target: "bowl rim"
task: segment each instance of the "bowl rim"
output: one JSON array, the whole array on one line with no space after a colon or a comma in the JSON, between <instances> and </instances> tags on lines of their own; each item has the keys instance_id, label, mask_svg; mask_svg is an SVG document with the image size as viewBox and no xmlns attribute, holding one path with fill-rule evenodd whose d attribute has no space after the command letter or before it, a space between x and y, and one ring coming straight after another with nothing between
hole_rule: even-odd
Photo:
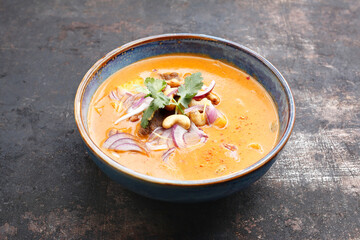
<instances>
[{"instance_id":1,"label":"bowl rim","mask_svg":"<svg viewBox=\"0 0 360 240\"><path fill-rule=\"evenodd\" d=\"M79 131L85 143L100 160L104 163L120 172L133 178L155 184L168 185L188 187L217 184L233 180L246 175L258 169L263 166L276 156L280 150L284 147L288 140L294 127L296 111L294 98L291 90L287 82L280 72L266 59L262 56L254 51L242 45L232 41L217 37L203 34L183 33L170 33L166 34L155 35L135 40L125 44L109 52L95 63L87 72L80 83L76 93L74 104L74 114L76 123ZM151 42L155 42L165 40L180 40L183 39L193 39L213 41L222 43L240 49L256 58L271 70L281 83L289 102L289 119L286 130L281 138L274 148L265 156L255 163L248 167L234 173L214 178L198 180L175 180L159 178L140 173L126 167L117 162L108 156L92 141L83 124L81 114L81 105L83 96L86 88L92 78L100 68L107 64L108 61L120 54L137 46Z\"/></svg>"}]
</instances>

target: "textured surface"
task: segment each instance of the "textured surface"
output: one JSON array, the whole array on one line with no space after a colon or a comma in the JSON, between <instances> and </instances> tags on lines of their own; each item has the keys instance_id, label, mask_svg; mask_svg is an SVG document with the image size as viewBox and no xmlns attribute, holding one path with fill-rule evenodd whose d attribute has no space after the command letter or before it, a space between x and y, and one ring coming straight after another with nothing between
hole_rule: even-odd
<instances>
[{"instance_id":1,"label":"textured surface","mask_svg":"<svg viewBox=\"0 0 360 240\"><path fill-rule=\"evenodd\" d=\"M356 0L348 1L256 1L247 2L199 1L94 1L1 1L0 6L0 239L235 239L360 239L359 195L360 191L360 140L360 69L360 2ZM270 60L283 74L292 88L297 105L297 121L292 137L276 163L262 179L245 191L215 202L187 205L165 203L149 200L127 191L107 178L89 158L83 147L73 119L73 100L77 86L89 67L107 52L124 43L142 37L167 32L193 32L210 34L238 42L258 52Z\"/></svg>"}]
</instances>

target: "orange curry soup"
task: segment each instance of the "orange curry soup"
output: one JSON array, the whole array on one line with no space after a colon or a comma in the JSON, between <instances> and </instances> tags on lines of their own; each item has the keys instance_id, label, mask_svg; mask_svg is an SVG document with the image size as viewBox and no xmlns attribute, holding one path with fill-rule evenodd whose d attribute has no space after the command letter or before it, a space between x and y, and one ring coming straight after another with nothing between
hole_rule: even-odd
<instances>
[{"instance_id":1,"label":"orange curry soup","mask_svg":"<svg viewBox=\"0 0 360 240\"><path fill-rule=\"evenodd\" d=\"M233 173L248 167L257 162L268 153L276 144L279 132L279 123L276 106L268 93L255 79L232 65L200 55L180 54L170 54L145 59L132 64L120 70L111 76L98 88L91 101L88 116L88 129L91 138L102 151L114 160L128 168L147 175L164 179L187 180L195 180L215 178ZM176 148L165 162L162 157L165 150L151 150L147 154L131 151L117 151L106 149L103 145L112 129L134 135L142 142L146 143L148 136L139 135L140 120L135 121L125 120L115 124L116 120L124 115L124 111L118 111L121 107L117 101L109 97L110 92L120 87L131 92L139 85L144 85L144 79L150 76L154 76L154 72L158 73L175 72L182 76L186 74L200 72L203 78L204 86L208 86L214 79L216 83L213 91L220 99L220 103L214 107L226 117L226 125L220 127L209 125L199 127L208 137L205 143L201 143L185 148Z\"/></svg>"}]
</instances>

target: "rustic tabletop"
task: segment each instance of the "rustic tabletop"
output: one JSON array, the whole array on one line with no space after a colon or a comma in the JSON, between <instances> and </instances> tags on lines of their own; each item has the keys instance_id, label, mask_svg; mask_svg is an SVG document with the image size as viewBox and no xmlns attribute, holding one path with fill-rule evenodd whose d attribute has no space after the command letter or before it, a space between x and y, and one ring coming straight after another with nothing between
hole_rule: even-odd
<instances>
[{"instance_id":1,"label":"rustic tabletop","mask_svg":"<svg viewBox=\"0 0 360 240\"><path fill-rule=\"evenodd\" d=\"M359 140L360 136L360 0L340 1L336 0L268 1L261 0L245 1L114 1L110 0L58 1L27 1L1 0L0 5L0 239L360 239L360 164ZM217 201L197 204L171 204L147 199L126 190L111 180L96 167L85 151L73 117L73 101L77 87L88 68L107 52L129 41L151 35L174 32L205 33L238 42L260 53L272 62L285 76L293 90L297 107L297 120L292 136L275 164L265 176L245 191Z\"/></svg>"}]
</instances>

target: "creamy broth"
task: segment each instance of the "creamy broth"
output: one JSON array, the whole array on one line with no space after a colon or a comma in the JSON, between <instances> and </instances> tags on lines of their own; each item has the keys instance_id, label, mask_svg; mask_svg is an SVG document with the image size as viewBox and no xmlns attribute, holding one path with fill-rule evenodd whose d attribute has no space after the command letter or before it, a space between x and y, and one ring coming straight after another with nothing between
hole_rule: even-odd
<instances>
[{"instance_id":1,"label":"creamy broth","mask_svg":"<svg viewBox=\"0 0 360 240\"><path fill-rule=\"evenodd\" d=\"M247 74L229 64L203 56L183 54L171 54L145 59L132 64L120 70L108 78L98 89L92 98L88 114L88 128L91 139L110 157L124 166L141 173L160 178L182 180L194 180L214 178L230 174L246 168L255 163L267 154L275 146L278 136L279 123L276 106L267 92L257 81ZM109 97L110 92L121 85L131 89L132 83L141 84L145 78L153 75L154 69L160 72L176 72L182 75L189 73L201 72L204 84L209 85L211 81L215 79L216 85L213 91L220 97L221 103L215 107L227 117L227 125L223 128L206 125L200 128L209 136L206 143L187 148L177 149L167 161L163 161L162 157L163 151L150 151L148 155L135 152L121 152L106 149L102 147L111 129L115 129L132 134L136 136L140 126L140 121L132 122L127 120L114 124L123 115L116 110L116 106ZM227 148L228 145L236 147L236 151L232 151ZM142 142L147 142L147 137L139 136Z\"/></svg>"}]
</instances>

